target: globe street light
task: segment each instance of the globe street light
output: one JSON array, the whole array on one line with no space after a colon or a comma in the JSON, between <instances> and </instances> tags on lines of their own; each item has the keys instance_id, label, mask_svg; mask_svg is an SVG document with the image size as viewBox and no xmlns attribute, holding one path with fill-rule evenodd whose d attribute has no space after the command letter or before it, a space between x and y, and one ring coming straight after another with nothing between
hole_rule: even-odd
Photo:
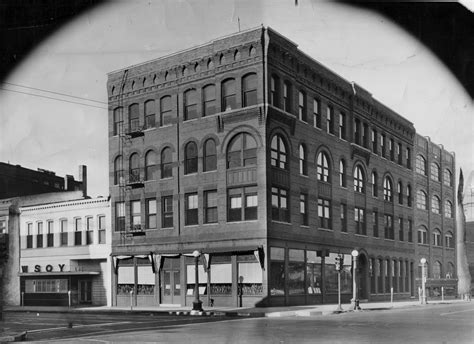
<instances>
[{"instance_id":1,"label":"globe street light","mask_svg":"<svg viewBox=\"0 0 474 344\"><path fill-rule=\"evenodd\" d=\"M426 258L422 258L421 257L420 262L422 266L422 293L421 304L425 304L427 303L426 294L426 262L427 262Z\"/></svg>"},{"instance_id":2,"label":"globe street light","mask_svg":"<svg viewBox=\"0 0 474 344\"><path fill-rule=\"evenodd\" d=\"M351 307L354 310L360 310L359 301L357 297L357 286L356 279L357 263L357 259L359 255L359 253L355 248L351 253L353 261L353 297L351 301L352 304Z\"/></svg>"},{"instance_id":3,"label":"globe street light","mask_svg":"<svg viewBox=\"0 0 474 344\"><path fill-rule=\"evenodd\" d=\"M198 314L203 311L202 305L202 301L199 298L199 281L198 266L199 258L201 254L198 250L195 250L192 254L195 260L195 285L194 294L195 298L193 302L193 307L191 313L192 314Z\"/></svg>"}]
</instances>

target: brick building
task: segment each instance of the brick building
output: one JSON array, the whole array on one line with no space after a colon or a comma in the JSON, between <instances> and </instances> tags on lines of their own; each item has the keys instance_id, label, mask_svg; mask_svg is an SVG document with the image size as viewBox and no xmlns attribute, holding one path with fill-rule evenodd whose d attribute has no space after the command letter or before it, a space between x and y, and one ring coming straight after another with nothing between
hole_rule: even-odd
<instances>
[{"instance_id":1,"label":"brick building","mask_svg":"<svg viewBox=\"0 0 474 344\"><path fill-rule=\"evenodd\" d=\"M201 46L111 73L108 77L109 115L109 160L115 273L112 277L114 305L130 304L130 290L135 304L173 304L190 305L195 284L193 251L200 251L199 289L205 305L280 305L337 302L337 274L334 261L339 254L344 257L341 275L342 301L347 302L352 296L351 250L358 249L358 293L361 300L387 300L393 287L394 298L408 298L416 295L415 282L420 253L414 232L417 224L413 193L417 190L413 169L416 133L413 124L376 100L363 88L342 78L299 50L297 45L269 28L259 28L217 39Z\"/></svg>"}]
</instances>

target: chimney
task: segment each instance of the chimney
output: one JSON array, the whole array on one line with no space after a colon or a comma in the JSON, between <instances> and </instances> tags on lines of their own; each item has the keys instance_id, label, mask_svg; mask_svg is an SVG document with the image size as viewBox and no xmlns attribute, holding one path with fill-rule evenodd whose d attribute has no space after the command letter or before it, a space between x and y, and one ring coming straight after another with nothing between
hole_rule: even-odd
<instances>
[{"instance_id":1,"label":"chimney","mask_svg":"<svg viewBox=\"0 0 474 344\"><path fill-rule=\"evenodd\" d=\"M74 191L75 184L74 183L74 177L71 175L66 175L64 178L64 190L67 191Z\"/></svg>"},{"instance_id":2,"label":"chimney","mask_svg":"<svg viewBox=\"0 0 474 344\"><path fill-rule=\"evenodd\" d=\"M81 188L83 193L83 197L86 198L87 196L87 166L85 165L79 165L79 179L82 183L82 187Z\"/></svg>"}]
</instances>

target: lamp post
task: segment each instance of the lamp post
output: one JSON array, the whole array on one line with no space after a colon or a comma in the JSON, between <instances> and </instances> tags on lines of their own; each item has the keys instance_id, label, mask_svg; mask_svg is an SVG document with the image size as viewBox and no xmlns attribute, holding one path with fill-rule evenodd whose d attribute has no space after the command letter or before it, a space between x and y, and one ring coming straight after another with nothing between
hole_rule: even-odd
<instances>
[{"instance_id":1,"label":"lamp post","mask_svg":"<svg viewBox=\"0 0 474 344\"><path fill-rule=\"evenodd\" d=\"M421 257L420 262L422 266L422 293L421 304L425 304L427 303L426 294L426 258L422 258Z\"/></svg>"},{"instance_id":2,"label":"lamp post","mask_svg":"<svg viewBox=\"0 0 474 344\"><path fill-rule=\"evenodd\" d=\"M191 313L192 314L198 314L203 311L202 305L202 301L199 298L199 279L198 268L199 258L201 254L198 250L195 250L192 254L195 260L195 285L194 294L195 298L193 302L193 307Z\"/></svg>"},{"instance_id":3,"label":"lamp post","mask_svg":"<svg viewBox=\"0 0 474 344\"><path fill-rule=\"evenodd\" d=\"M359 253L355 248L351 253L353 261L353 297L351 301L352 303L351 308L354 310L360 310L359 301L357 297L357 284L356 280L357 262L358 257Z\"/></svg>"}]
</instances>

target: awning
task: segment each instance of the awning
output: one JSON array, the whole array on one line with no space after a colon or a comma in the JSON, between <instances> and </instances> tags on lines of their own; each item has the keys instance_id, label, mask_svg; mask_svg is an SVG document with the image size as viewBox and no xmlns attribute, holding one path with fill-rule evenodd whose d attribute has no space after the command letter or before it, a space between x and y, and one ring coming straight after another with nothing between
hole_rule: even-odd
<instances>
[{"instance_id":1,"label":"awning","mask_svg":"<svg viewBox=\"0 0 474 344\"><path fill-rule=\"evenodd\" d=\"M35 272L22 273L18 273L19 276L22 277L32 276L36 277L53 276L63 276L65 277L73 275L75 276L80 275L91 275L96 276L101 274L101 272L95 271L71 271L63 272L57 271L59 272L52 271L54 272L39 272L35 273Z\"/></svg>"}]
</instances>

